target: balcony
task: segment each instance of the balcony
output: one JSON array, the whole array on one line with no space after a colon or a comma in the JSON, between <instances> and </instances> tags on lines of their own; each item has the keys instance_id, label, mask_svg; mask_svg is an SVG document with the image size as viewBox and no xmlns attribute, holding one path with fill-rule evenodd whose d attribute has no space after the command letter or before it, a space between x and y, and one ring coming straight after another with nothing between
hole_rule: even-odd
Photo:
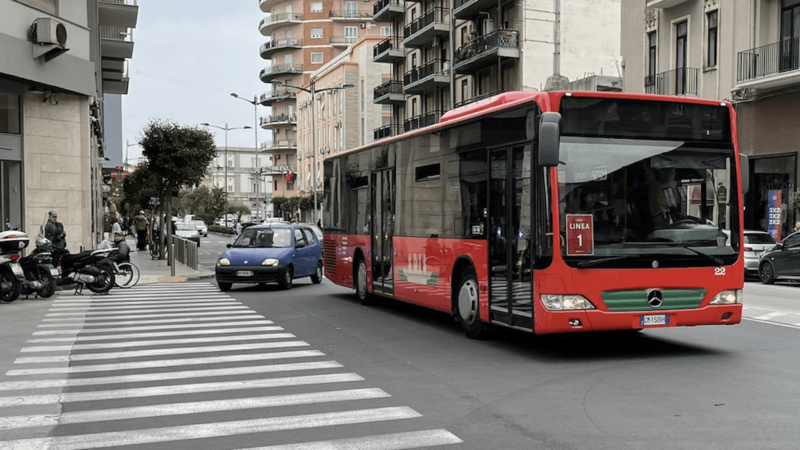
<instances>
[{"instance_id":1,"label":"balcony","mask_svg":"<svg viewBox=\"0 0 800 450\"><path fill-rule=\"evenodd\" d=\"M259 0L259 7L261 11L265 13L269 13L276 4L279 3L285 0Z\"/></svg>"},{"instance_id":2,"label":"balcony","mask_svg":"<svg viewBox=\"0 0 800 450\"><path fill-rule=\"evenodd\" d=\"M262 59L270 59L273 54L284 49L298 49L303 47L303 39L279 39L277 40L272 40L261 45L260 50L260 55Z\"/></svg>"},{"instance_id":3,"label":"balcony","mask_svg":"<svg viewBox=\"0 0 800 450\"><path fill-rule=\"evenodd\" d=\"M266 83L269 82L275 78L286 75L295 74L303 74L303 64L276 64L261 70L260 75L259 75L262 82Z\"/></svg>"},{"instance_id":4,"label":"balcony","mask_svg":"<svg viewBox=\"0 0 800 450\"><path fill-rule=\"evenodd\" d=\"M645 92L649 94L689 96L698 96L700 70L697 68L680 68L645 77Z\"/></svg>"},{"instance_id":5,"label":"balcony","mask_svg":"<svg viewBox=\"0 0 800 450\"><path fill-rule=\"evenodd\" d=\"M273 13L269 17L262 19L259 25L259 30L263 36L270 36L274 29L287 24L298 24L302 23L303 18L302 14L283 12L285 13Z\"/></svg>"},{"instance_id":6,"label":"balcony","mask_svg":"<svg viewBox=\"0 0 800 450\"><path fill-rule=\"evenodd\" d=\"M403 131L401 126L398 124L390 124L374 129L373 138L375 141L382 139L402 134Z\"/></svg>"},{"instance_id":7,"label":"balcony","mask_svg":"<svg viewBox=\"0 0 800 450\"><path fill-rule=\"evenodd\" d=\"M277 86L273 86L272 91L267 93L262 94L259 99L259 104L263 106L270 106L274 103L277 102L296 99L296 90Z\"/></svg>"},{"instance_id":8,"label":"balcony","mask_svg":"<svg viewBox=\"0 0 800 450\"><path fill-rule=\"evenodd\" d=\"M403 92L403 83L398 80L388 80L374 89L373 104L386 104L401 103L405 102L405 95Z\"/></svg>"},{"instance_id":9,"label":"balcony","mask_svg":"<svg viewBox=\"0 0 800 450\"><path fill-rule=\"evenodd\" d=\"M404 5L396 0L381 0L374 3L373 8L373 20L377 22L390 22L395 18L404 15L405 11Z\"/></svg>"},{"instance_id":10,"label":"balcony","mask_svg":"<svg viewBox=\"0 0 800 450\"><path fill-rule=\"evenodd\" d=\"M373 62L388 63L398 61L402 61L405 57L406 54L405 49L400 47L401 39L397 36L390 36L385 39L373 47Z\"/></svg>"},{"instance_id":11,"label":"balcony","mask_svg":"<svg viewBox=\"0 0 800 450\"><path fill-rule=\"evenodd\" d=\"M98 0L98 21L100 25L105 25L132 28L136 27L138 19L138 7L135 0Z\"/></svg>"},{"instance_id":12,"label":"balcony","mask_svg":"<svg viewBox=\"0 0 800 450\"><path fill-rule=\"evenodd\" d=\"M449 35L449 8L436 7L427 12L422 16L404 28L404 36L403 45L406 47L418 47L430 45L434 37L445 37Z\"/></svg>"},{"instance_id":13,"label":"balcony","mask_svg":"<svg viewBox=\"0 0 800 450\"><path fill-rule=\"evenodd\" d=\"M497 30L486 35L478 37L460 47L455 51L454 60L454 70L458 73L463 73L470 72L496 64L498 59L509 58L520 59L519 38L519 30Z\"/></svg>"},{"instance_id":14,"label":"balcony","mask_svg":"<svg viewBox=\"0 0 800 450\"><path fill-rule=\"evenodd\" d=\"M134 44L132 38L132 29L127 27L123 27L100 25L99 30L101 41L101 53L103 58L130 59L133 55L133 50Z\"/></svg>"},{"instance_id":15,"label":"balcony","mask_svg":"<svg viewBox=\"0 0 800 450\"><path fill-rule=\"evenodd\" d=\"M285 174L289 172L293 172L296 173L297 168L289 165L279 165L275 164L271 166L264 166L264 174L268 175L272 175Z\"/></svg>"},{"instance_id":16,"label":"balcony","mask_svg":"<svg viewBox=\"0 0 800 450\"><path fill-rule=\"evenodd\" d=\"M455 0L453 14L456 19L472 19L480 15L480 11L488 11L497 6L497 0Z\"/></svg>"},{"instance_id":17,"label":"balcony","mask_svg":"<svg viewBox=\"0 0 800 450\"><path fill-rule=\"evenodd\" d=\"M420 128L438 123L438 122L442 115L442 111L433 111L404 120L404 128L405 132L411 131Z\"/></svg>"},{"instance_id":18,"label":"balcony","mask_svg":"<svg viewBox=\"0 0 800 450\"><path fill-rule=\"evenodd\" d=\"M646 8L656 8L665 9L673 7L687 2L690 0L646 0Z\"/></svg>"},{"instance_id":19,"label":"balcony","mask_svg":"<svg viewBox=\"0 0 800 450\"><path fill-rule=\"evenodd\" d=\"M296 114L284 114L280 115L274 115L262 117L260 119L260 127L265 129L281 125L291 125L296 124Z\"/></svg>"},{"instance_id":20,"label":"balcony","mask_svg":"<svg viewBox=\"0 0 800 450\"><path fill-rule=\"evenodd\" d=\"M102 87L104 93L127 95L130 81L128 74L127 60L102 59Z\"/></svg>"},{"instance_id":21,"label":"balcony","mask_svg":"<svg viewBox=\"0 0 800 450\"><path fill-rule=\"evenodd\" d=\"M334 47L347 47L358 39L358 36L346 36L344 37L340 36L335 37L331 37L329 43Z\"/></svg>"},{"instance_id":22,"label":"balcony","mask_svg":"<svg viewBox=\"0 0 800 450\"><path fill-rule=\"evenodd\" d=\"M346 8L345 10L329 10L329 16L333 22L347 22L372 21L372 14L368 12L359 12L361 11Z\"/></svg>"},{"instance_id":23,"label":"balcony","mask_svg":"<svg viewBox=\"0 0 800 450\"><path fill-rule=\"evenodd\" d=\"M279 140L281 141L266 142L262 143L260 148L262 152L284 151L287 150L296 150L297 146L297 140Z\"/></svg>"},{"instance_id":24,"label":"balcony","mask_svg":"<svg viewBox=\"0 0 800 450\"><path fill-rule=\"evenodd\" d=\"M737 79L736 88L752 88L760 90L769 90L800 85L800 44L800 38L791 38L775 43L740 52L737 57Z\"/></svg>"},{"instance_id":25,"label":"balcony","mask_svg":"<svg viewBox=\"0 0 800 450\"><path fill-rule=\"evenodd\" d=\"M437 86L445 86L449 84L450 80L448 63L437 59L426 63L405 73L404 76L404 93L409 94L417 94L431 91Z\"/></svg>"}]
</instances>

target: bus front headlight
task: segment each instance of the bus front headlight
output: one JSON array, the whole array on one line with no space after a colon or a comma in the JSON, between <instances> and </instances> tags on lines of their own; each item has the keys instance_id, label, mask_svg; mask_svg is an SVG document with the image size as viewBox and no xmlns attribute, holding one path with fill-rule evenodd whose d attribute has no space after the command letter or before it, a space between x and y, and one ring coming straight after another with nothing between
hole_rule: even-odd
<instances>
[{"instance_id":1,"label":"bus front headlight","mask_svg":"<svg viewBox=\"0 0 800 450\"><path fill-rule=\"evenodd\" d=\"M595 306L586 298L580 295L566 295L544 294L540 296L543 304L548 310L584 310L595 309Z\"/></svg>"},{"instance_id":2,"label":"bus front headlight","mask_svg":"<svg viewBox=\"0 0 800 450\"><path fill-rule=\"evenodd\" d=\"M710 305L723 305L738 304L742 303L742 292L741 288L736 290L725 290L718 293L710 303Z\"/></svg>"}]
</instances>

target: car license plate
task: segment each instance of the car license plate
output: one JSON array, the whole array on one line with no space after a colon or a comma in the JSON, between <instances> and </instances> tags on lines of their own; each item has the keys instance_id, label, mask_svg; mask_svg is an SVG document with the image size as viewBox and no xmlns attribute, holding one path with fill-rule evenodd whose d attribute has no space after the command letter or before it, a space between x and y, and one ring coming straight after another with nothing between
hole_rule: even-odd
<instances>
[{"instance_id":1,"label":"car license plate","mask_svg":"<svg viewBox=\"0 0 800 450\"><path fill-rule=\"evenodd\" d=\"M237 271L237 275L240 276L252 276L254 272L250 271L244 270L242 271Z\"/></svg>"},{"instance_id":2,"label":"car license plate","mask_svg":"<svg viewBox=\"0 0 800 450\"><path fill-rule=\"evenodd\" d=\"M669 325L669 315L640 315L640 326Z\"/></svg>"},{"instance_id":3,"label":"car license plate","mask_svg":"<svg viewBox=\"0 0 800 450\"><path fill-rule=\"evenodd\" d=\"M54 269L50 269L51 276L55 277L53 278L58 278L60 277L60 273L59 273L58 269L52 268Z\"/></svg>"}]
</instances>

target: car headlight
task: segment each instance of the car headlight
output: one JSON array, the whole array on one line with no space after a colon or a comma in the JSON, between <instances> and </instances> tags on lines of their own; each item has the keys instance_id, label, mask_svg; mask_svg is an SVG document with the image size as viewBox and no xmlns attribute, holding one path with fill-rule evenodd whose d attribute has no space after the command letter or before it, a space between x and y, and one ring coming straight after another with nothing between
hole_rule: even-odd
<instances>
[{"instance_id":1,"label":"car headlight","mask_svg":"<svg viewBox=\"0 0 800 450\"><path fill-rule=\"evenodd\" d=\"M276 266L279 264L279 260L274 258L266 258L262 263L263 266Z\"/></svg>"},{"instance_id":2,"label":"car headlight","mask_svg":"<svg viewBox=\"0 0 800 450\"><path fill-rule=\"evenodd\" d=\"M741 304L742 302L742 297L743 293L741 289L735 290L725 290L718 293L710 303L710 305L718 305Z\"/></svg>"},{"instance_id":3,"label":"car headlight","mask_svg":"<svg viewBox=\"0 0 800 450\"><path fill-rule=\"evenodd\" d=\"M226 266L230 265L230 262L228 258L221 258L217 261L217 265L220 266Z\"/></svg>"},{"instance_id":4,"label":"car headlight","mask_svg":"<svg viewBox=\"0 0 800 450\"><path fill-rule=\"evenodd\" d=\"M541 298L543 305L549 310L580 310L595 309L595 306L586 298L580 295L565 295L543 294Z\"/></svg>"}]
</instances>

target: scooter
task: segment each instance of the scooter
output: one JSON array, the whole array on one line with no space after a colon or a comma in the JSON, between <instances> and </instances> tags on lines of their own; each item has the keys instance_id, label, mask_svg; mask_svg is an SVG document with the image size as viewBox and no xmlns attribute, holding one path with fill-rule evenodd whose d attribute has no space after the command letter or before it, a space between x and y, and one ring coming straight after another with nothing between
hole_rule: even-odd
<instances>
[{"instance_id":1,"label":"scooter","mask_svg":"<svg viewBox=\"0 0 800 450\"><path fill-rule=\"evenodd\" d=\"M19 297L21 290L22 282L25 278L24 272L18 262L21 256L21 251L29 245L29 239L26 233L14 230L10 231L0 232L0 301L8 303L14 301Z\"/></svg>"},{"instance_id":2,"label":"scooter","mask_svg":"<svg viewBox=\"0 0 800 450\"><path fill-rule=\"evenodd\" d=\"M20 259L19 263L23 270L25 277L22 281L21 290L21 294L27 296L34 294L42 298L48 298L54 295L57 284L57 280L61 277L58 271L52 264L52 245L50 241L42 236L36 238L36 246L31 254Z\"/></svg>"},{"instance_id":3,"label":"scooter","mask_svg":"<svg viewBox=\"0 0 800 450\"><path fill-rule=\"evenodd\" d=\"M71 255L66 249L60 256L59 265L61 269L61 278L56 282L59 286L76 284L74 295L80 295L84 286L94 293L103 294L108 292L115 284L113 263L107 258L112 254L114 249L99 249L86 251Z\"/></svg>"}]
</instances>

